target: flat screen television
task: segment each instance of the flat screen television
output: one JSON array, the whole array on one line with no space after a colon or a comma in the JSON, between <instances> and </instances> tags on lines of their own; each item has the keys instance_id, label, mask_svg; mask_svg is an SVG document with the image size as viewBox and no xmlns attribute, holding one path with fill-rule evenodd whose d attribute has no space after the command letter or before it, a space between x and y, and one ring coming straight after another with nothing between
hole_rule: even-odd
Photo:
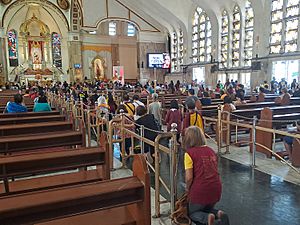
<instances>
[{"instance_id":1,"label":"flat screen television","mask_svg":"<svg viewBox=\"0 0 300 225\"><path fill-rule=\"evenodd\" d=\"M169 69L171 65L171 62L169 53L148 53L147 59L148 61L148 68L156 68Z\"/></svg>"}]
</instances>

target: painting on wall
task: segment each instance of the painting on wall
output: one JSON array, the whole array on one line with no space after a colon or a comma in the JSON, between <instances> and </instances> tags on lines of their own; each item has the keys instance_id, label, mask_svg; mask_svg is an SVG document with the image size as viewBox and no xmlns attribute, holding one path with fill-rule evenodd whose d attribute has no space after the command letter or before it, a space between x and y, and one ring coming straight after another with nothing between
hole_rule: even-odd
<instances>
[{"instance_id":1,"label":"painting on wall","mask_svg":"<svg viewBox=\"0 0 300 225\"><path fill-rule=\"evenodd\" d=\"M57 33L53 32L55 33L52 33L52 52L53 64L58 68L62 68L62 64L61 49L61 35Z\"/></svg>"},{"instance_id":2,"label":"painting on wall","mask_svg":"<svg viewBox=\"0 0 300 225\"><path fill-rule=\"evenodd\" d=\"M9 30L8 33L8 45L9 61L9 65L12 67L17 67L18 65L18 47L17 32L14 30Z\"/></svg>"}]
</instances>

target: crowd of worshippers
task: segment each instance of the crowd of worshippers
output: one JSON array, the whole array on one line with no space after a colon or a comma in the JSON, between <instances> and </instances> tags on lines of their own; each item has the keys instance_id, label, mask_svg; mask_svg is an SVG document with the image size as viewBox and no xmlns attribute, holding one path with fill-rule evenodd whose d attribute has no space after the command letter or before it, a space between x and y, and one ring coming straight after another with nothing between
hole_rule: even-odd
<instances>
[{"instance_id":1,"label":"crowd of worshippers","mask_svg":"<svg viewBox=\"0 0 300 225\"><path fill-rule=\"evenodd\" d=\"M211 105L213 98L220 98L234 110L236 105L243 104L247 104L245 97L246 91L244 85L232 80L227 80L224 85L219 81L213 90L206 88L204 84L195 81L189 84L185 82L181 83L178 80L175 85L172 80L169 84L154 84L154 82L147 82L144 86L138 82L134 84L119 84L100 82L95 83L69 84L66 82L61 83L59 82L43 88L37 85L26 89L25 95L18 94L14 96L14 102L9 102L5 110L7 113L16 112L27 112L26 106L22 105L22 98L30 98L35 102L34 107L38 111L46 111L52 109L45 105L36 107L37 104L48 104L45 92L49 91L64 97L67 100L82 101L88 106L94 106L96 110L101 111L100 115L108 114L110 119L121 115L125 115L125 127L140 134L141 126L144 126L144 137L152 141L154 141L158 134L163 131L170 131L172 128L172 124L176 123L177 140L185 150L184 162L186 182L186 192L189 197L188 215L197 224L229 224L228 216L223 211L215 209L216 203L220 201L222 190L222 186L221 179L218 172L218 161L214 150L207 146L204 131L204 127L201 112L203 106ZM269 93L280 93L279 102L288 99L299 92L299 85L294 82L290 85L283 79L280 83L273 79L269 85L266 81L256 90L251 101L264 101L264 96ZM170 93L180 95L188 93L184 101L185 110L181 111L179 102L175 98L171 100L169 109L163 119L162 106L158 93ZM141 152L141 147L139 142L133 144L130 135L125 134L125 153L128 154ZM144 151L148 159L149 163L153 163L154 151L154 146L144 143ZM125 90L121 102L117 103L114 94L114 90ZM147 96L151 97L151 103L147 106L141 101L141 97ZM98 93L102 90L106 90L106 95ZM287 144L292 140L286 140ZM129 95L130 91L134 95Z\"/></svg>"}]
</instances>

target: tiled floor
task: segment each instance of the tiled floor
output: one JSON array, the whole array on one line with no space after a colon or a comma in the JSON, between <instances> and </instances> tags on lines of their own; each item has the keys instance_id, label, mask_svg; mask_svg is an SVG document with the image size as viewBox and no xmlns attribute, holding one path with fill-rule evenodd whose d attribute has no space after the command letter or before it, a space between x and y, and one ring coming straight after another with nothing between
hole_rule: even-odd
<instances>
[{"instance_id":1,"label":"tiled floor","mask_svg":"<svg viewBox=\"0 0 300 225\"><path fill-rule=\"evenodd\" d=\"M231 225L280 225L284 224L295 225L300 225L300 186L300 175L286 165L274 159L267 159L261 154L257 153L256 162L256 168L253 170L251 166L251 155L249 152L249 147L238 148L234 146L230 148L230 154L222 155L219 162L219 170L222 178L223 188L222 198L217 207L221 208L228 213L231 221ZM160 167L162 179L169 183L169 156L161 154L162 159ZM183 157L182 151L179 155L178 172L178 188L179 196L184 189L184 172L182 163ZM113 177L126 176L130 175L130 170L118 170L113 172ZM153 219L152 224L171 224L170 220L164 216L164 221ZM152 188L152 216L154 213L154 192ZM169 204L163 205L163 212L169 212ZM161 188L161 193L164 197L168 198L166 191ZM208 144L214 149L216 149L216 145L209 141ZM152 185L153 183L153 173L152 175Z\"/></svg>"}]
</instances>

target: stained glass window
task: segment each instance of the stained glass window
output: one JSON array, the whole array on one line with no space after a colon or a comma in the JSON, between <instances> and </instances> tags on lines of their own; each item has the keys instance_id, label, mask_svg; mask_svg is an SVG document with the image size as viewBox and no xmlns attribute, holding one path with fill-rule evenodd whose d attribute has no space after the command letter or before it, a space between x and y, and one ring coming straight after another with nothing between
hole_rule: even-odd
<instances>
[{"instance_id":1,"label":"stained glass window","mask_svg":"<svg viewBox=\"0 0 300 225\"><path fill-rule=\"evenodd\" d=\"M194 13L193 22L192 46L192 55L193 61L194 63L199 62L206 62L211 60L212 46L212 32L211 23L209 18L205 12L199 6Z\"/></svg>"},{"instance_id":2,"label":"stained glass window","mask_svg":"<svg viewBox=\"0 0 300 225\"><path fill-rule=\"evenodd\" d=\"M244 65L247 66L251 66L251 62L253 51L254 33L253 26L254 28L254 14L253 9L249 0L246 1L245 12L245 32L244 59Z\"/></svg>"},{"instance_id":3,"label":"stained glass window","mask_svg":"<svg viewBox=\"0 0 300 225\"><path fill-rule=\"evenodd\" d=\"M233 15L233 19L232 24L233 22L232 31L232 67L239 67L240 65L240 49L241 25L241 15L240 10L238 6L235 6L234 8Z\"/></svg>"},{"instance_id":4,"label":"stained glass window","mask_svg":"<svg viewBox=\"0 0 300 225\"><path fill-rule=\"evenodd\" d=\"M53 32L55 33L52 33L52 53L53 63L56 67L61 68L62 68L62 64L61 49L61 35L57 33Z\"/></svg>"},{"instance_id":5,"label":"stained glass window","mask_svg":"<svg viewBox=\"0 0 300 225\"><path fill-rule=\"evenodd\" d=\"M133 24L129 23L128 24L127 35L130 37L134 37L135 35L135 30L136 32L135 27Z\"/></svg>"},{"instance_id":6,"label":"stained glass window","mask_svg":"<svg viewBox=\"0 0 300 225\"><path fill-rule=\"evenodd\" d=\"M172 34L171 40L172 40L171 54L172 66L172 71L177 71L178 69L178 40L176 31L175 30Z\"/></svg>"},{"instance_id":7,"label":"stained glass window","mask_svg":"<svg viewBox=\"0 0 300 225\"><path fill-rule=\"evenodd\" d=\"M228 64L228 60L229 36L229 19L228 14L226 10L224 10L222 14L222 22L221 39L221 59L220 68L227 68Z\"/></svg>"},{"instance_id":8,"label":"stained glass window","mask_svg":"<svg viewBox=\"0 0 300 225\"><path fill-rule=\"evenodd\" d=\"M272 0L271 24L270 43L270 54L276 54L286 52L292 52L297 51L298 47L298 33L299 33L298 29L299 25L299 0Z\"/></svg>"},{"instance_id":9,"label":"stained glass window","mask_svg":"<svg viewBox=\"0 0 300 225\"><path fill-rule=\"evenodd\" d=\"M12 67L17 67L18 65L18 45L17 32L14 30L9 30L7 35L8 37L8 49L9 61L9 65Z\"/></svg>"}]
</instances>

